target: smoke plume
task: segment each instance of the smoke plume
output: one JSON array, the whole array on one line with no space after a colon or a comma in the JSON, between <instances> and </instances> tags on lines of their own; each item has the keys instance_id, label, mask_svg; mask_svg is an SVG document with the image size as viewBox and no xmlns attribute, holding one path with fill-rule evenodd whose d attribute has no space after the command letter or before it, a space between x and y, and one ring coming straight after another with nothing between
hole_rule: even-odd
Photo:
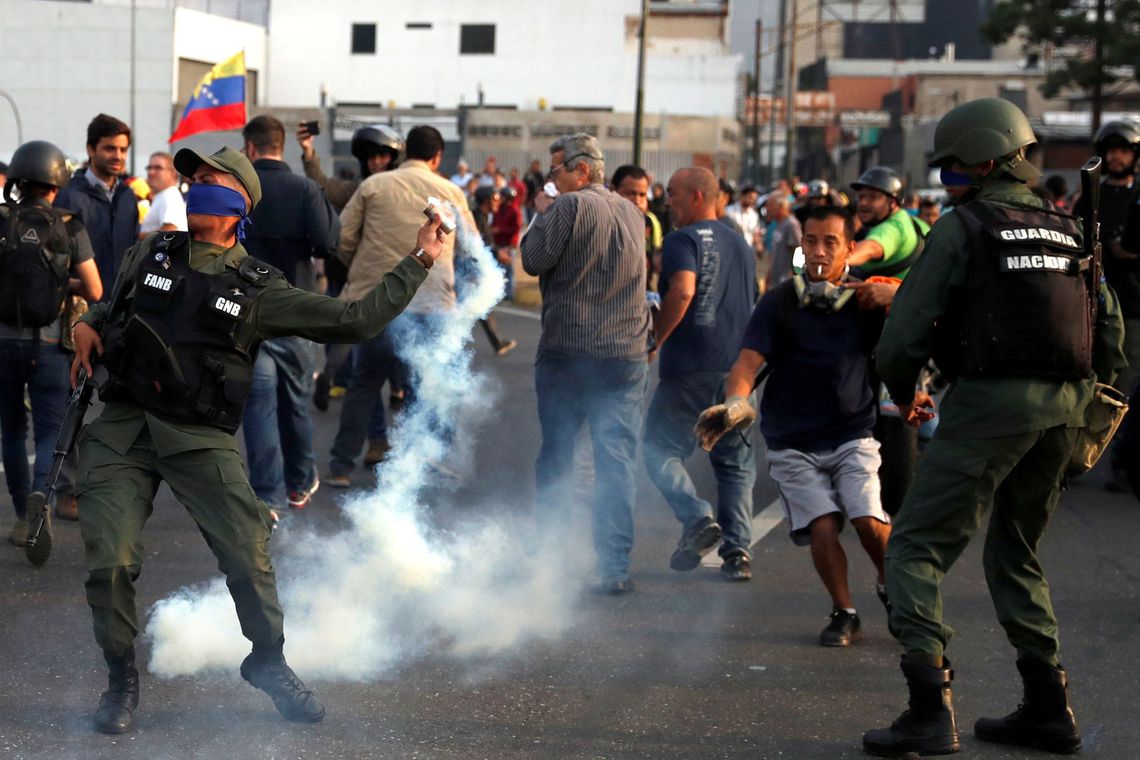
<instances>
[{"instance_id":1,"label":"smoke plume","mask_svg":"<svg viewBox=\"0 0 1140 760\"><path fill-rule=\"evenodd\" d=\"M476 234L460 221L457 254L468 257L467 267L474 275L460 289L458 306L427 330L408 331L399 350L416 377L416 401L405 410L398 426L390 432L391 451L378 469L376 490L348 497L342 506L348 527L329 536L311 530L279 529L273 540L279 592L286 615L286 656L302 676L360 681L380 677L410 659L430 652L460 657L492 655L532 638L558 635L570 625L576 570L521 551L517 525L509 531L491 518L473 519L444 530L431 521L427 487L439 484L434 462L465 473L475 428L490 409L494 395L486 378L472 372L471 329L503 297L504 275ZM250 646L241 634L225 582L220 578L203 587L184 589L154 605L145 633L152 643L150 670L163 678L209 671L234 673Z\"/></svg>"}]
</instances>

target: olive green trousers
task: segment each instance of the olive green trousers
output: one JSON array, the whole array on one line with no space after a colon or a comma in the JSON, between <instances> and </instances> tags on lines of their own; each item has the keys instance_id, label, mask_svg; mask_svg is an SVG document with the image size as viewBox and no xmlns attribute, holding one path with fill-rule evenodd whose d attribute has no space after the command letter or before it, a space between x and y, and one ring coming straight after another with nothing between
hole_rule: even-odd
<instances>
[{"instance_id":1,"label":"olive green trousers","mask_svg":"<svg viewBox=\"0 0 1140 760\"><path fill-rule=\"evenodd\" d=\"M271 646L283 640L283 619L267 545L271 530L271 517L265 504L255 497L237 450L215 448L197 449L159 458L145 428L124 457L93 437L82 433L79 442L79 470L76 487L87 569L86 596L93 615L95 638L104 651L118 656L131 647L138 632L135 583L141 573L144 550L140 534L153 509L153 501L160 483L165 481L192 517L217 560L233 599L243 635L257 645Z\"/></svg>"},{"instance_id":2,"label":"olive green trousers","mask_svg":"<svg viewBox=\"0 0 1140 760\"><path fill-rule=\"evenodd\" d=\"M893 525L886 558L887 585L892 607L891 630L909 655L921 661L942 657L953 631L944 623L940 584L978 528L987 511L991 512L983 557L985 576L997 616L1018 656L1058 664L1059 652L1058 630L1047 583L1036 552L1059 498L1063 472L1070 458L1078 430L1061 426L1018 435L970 440L946 440L935 436L921 459L915 480Z\"/></svg>"}]
</instances>

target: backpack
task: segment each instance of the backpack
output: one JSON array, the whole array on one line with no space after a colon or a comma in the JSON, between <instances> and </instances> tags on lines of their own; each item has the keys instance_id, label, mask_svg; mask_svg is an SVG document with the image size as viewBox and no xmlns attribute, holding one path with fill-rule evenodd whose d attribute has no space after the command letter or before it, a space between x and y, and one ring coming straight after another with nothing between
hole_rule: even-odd
<instances>
[{"instance_id":1,"label":"backpack","mask_svg":"<svg viewBox=\"0 0 1140 760\"><path fill-rule=\"evenodd\" d=\"M2 205L0 209L0 322L21 328L39 328L49 325L59 317L68 293L70 258L68 251L70 238L63 215L58 210L38 204Z\"/></svg>"}]
</instances>

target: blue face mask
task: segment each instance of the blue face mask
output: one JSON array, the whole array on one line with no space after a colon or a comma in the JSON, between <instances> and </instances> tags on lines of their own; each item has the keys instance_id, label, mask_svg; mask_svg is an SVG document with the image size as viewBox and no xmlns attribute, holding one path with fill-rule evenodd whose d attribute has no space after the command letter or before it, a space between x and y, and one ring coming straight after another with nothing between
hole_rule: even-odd
<instances>
[{"instance_id":1,"label":"blue face mask","mask_svg":"<svg viewBox=\"0 0 1140 760\"><path fill-rule=\"evenodd\" d=\"M953 171L948 168L944 167L940 171L940 181L946 187L967 187L974 184L974 178L967 174Z\"/></svg>"},{"instance_id":2,"label":"blue face mask","mask_svg":"<svg viewBox=\"0 0 1140 760\"><path fill-rule=\"evenodd\" d=\"M250 222L247 213L245 200L241 193L226 186L214 184L193 183L187 193L186 202L187 214L196 214L239 218L237 236L240 242L245 239L245 230Z\"/></svg>"}]
</instances>

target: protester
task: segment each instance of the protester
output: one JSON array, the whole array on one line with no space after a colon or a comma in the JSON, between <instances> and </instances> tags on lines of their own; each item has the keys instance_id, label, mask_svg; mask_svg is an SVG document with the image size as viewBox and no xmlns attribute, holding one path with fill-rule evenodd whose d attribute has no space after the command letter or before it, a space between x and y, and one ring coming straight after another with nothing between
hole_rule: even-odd
<instances>
[{"instance_id":1,"label":"protester","mask_svg":"<svg viewBox=\"0 0 1140 760\"><path fill-rule=\"evenodd\" d=\"M147 167L147 183L151 191L150 209L140 226L140 238L152 232L165 231L186 231L187 226L185 202L180 191L178 172L174 169L172 156L168 153L157 152L150 155Z\"/></svg>"},{"instance_id":2,"label":"protester","mask_svg":"<svg viewBox=\"0 0 1140 760\"><path fill-rule=\"evenodd\" d=\"M633 203L644 216L645 222L645 244L647 268L647 289L653 291L657 290L657 279L661 269L662 225L657 216L650 210L648 201L649 183L648 174L640 167L632 165L623 165L614 172L611 182L611 186L615 192Z\"/></svg>"},{"instance_id":3,"label":"protester","mask_svg":"<svg viewBox=\"0 0 1140 760\"><path fill-rule=\"evenodd\" d=\"M768 229L765 241L765 254L768 260L768 269L765 282L765 291L770 290L780 283L790 278L792 274L792 259L794 251L800 244L802 233L801 225L791 211L791 203L786 194L777 191L770 194L766 202L766 214L768 221Z\"/></svg>"},{"instance_id":4,"label":"protester","mask_svg":"<svg viewBox=\"0 0 1140 760\"><path fill-rule=\"evenodd\" d=\"M540 192L535 206L539 216L522 241L522 262L526 273L538 276L542 297L542 329L535 369L535 385L543 439L536 463L536 484L539 518L551 531L569 515L573 491L571 480L575 448L583 426L588 423L593 444L595 481L592 509L600 593L623 594L633 590L629 569L633 537L632 511L635 493L635 461L648 373L647 355L650 318L645 296L644 218L634 205L604 187L604 158L594 138L582 133L562 137L551 145L550 178L560 192L556 199Z\"/></svg>"},{"instance_id":5,"label":"protester","mask_svg":"<svg viewBox=\"0 0 1140 760\"><path fill-rule=\"evenodd\" d=\"M643 454L649 476L669 504L684 530L669 565L676 571L692 571L720 540L721 573L727 580L746 581L752 577L751 554L752 489L756 476L755 452L749 439L750 433L723 438L708 455L717 481L717 507L700 497L683 463L696 446L691 424L701 410L723 398L725 376L737 354L738 342L756 302L757 292L752 248L715 219L718 184L711 170L690 168L677 171L669 181L666 200L674 229L664 240L661 291L662 305L654 324L660 363L660 380L646 416Z\"/></svg>"},{"instance_id":6,"label":"protester","mask_svg":"<svg viewBox=\"0 0 1140 760\"><path fill-rule=\"evenodd\" d=\"M348 269L348 278L340 297L349 302L370 291L405 255L401 241L413 236L424 218L422 212L429 197L439 198L458 217L457 222L476 228L461 189L437 173L444 151L444 140L436 128L418 125L407 134L405 159L397 169L369 176L361 185L341 214L341 236L337 255ZM454 257L455 241L454 236L448 237L427 279L402 315L386 328L356 347L353 375L341 408L339 428L332 449L326 483L340 489L352 484L349 477L366 439L370 417L381 398L382 385L392 377L397 365L396 345L401 331L431 331L433 322L456 305ZM440 475L455 477L455 473L440 460L430 463ZM417 378L410 380L412 403Z\"/></svg>"},{"instance_id":7,"label":"protester","mask_svg":"<svg viewBox=\"0 0 1140 760\"><path fill-rule=\"evenodd\" d=\"M136 196L122 179L131 142L131 130L127 124L109 115L99 114L88 124L86 148L89 166L76 172L65 187L61 189L54 202L57 207L74 212L88 233L95 253L95 259L102 282L110 284L115 281L123 253L138 240L138 213Z\"/></svg>"},{"instance_id":8,"label":"protester","mask_svg":"<svg viewBox=\"0 0 1140 760\"><path fill-rule=\"evenodd\" d=\"M312 449L313 427L309 409L318 354L317 344L301 336L273 337L262 342L253 367L254 372L243 418L243 431L251 484L258 497L272 505L279 505L282 490L289 508L303 509L320 485ZM338 245L340 222L324 192L314 180L293 173L283 159L285 136L284 124L270 115L257 116L243 128L244 153L253 163L262 191L262 200L250 215L250 225L242 237L249 254L279 269L292 286L315 293L314 258L325 259Z\"/></svg>"}]
</instances>

